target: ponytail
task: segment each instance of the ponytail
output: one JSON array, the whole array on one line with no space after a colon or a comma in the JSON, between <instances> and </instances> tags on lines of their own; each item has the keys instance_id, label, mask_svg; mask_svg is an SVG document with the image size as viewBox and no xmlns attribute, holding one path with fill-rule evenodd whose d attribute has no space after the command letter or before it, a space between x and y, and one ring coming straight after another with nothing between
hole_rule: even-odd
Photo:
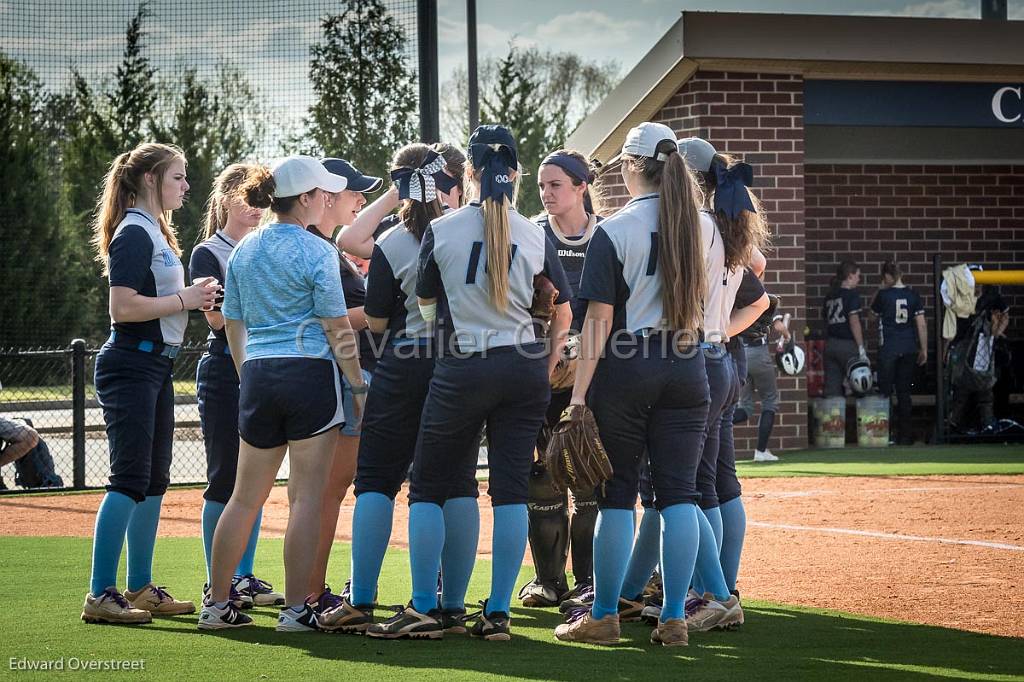
<instances>
[{"instance_id":1,"label":"ponytail","mask_svg":"<svg viewBox=\"0 0 1024 682\"><path fill-rule=\"evenodd\" d=\"M241 188L248 178L251 166L244 164L231 164L220 173L215 180L207 202L206 210L201 230L197 241L208 239L226 226L228 214L227 201L234 197L245 199L239 193Z\"/></svg>"},{"instance_id":2,"label":"ponytail","mask_svg":"<svg viewBox=\"0 0 1024 682\"><path fill-rule=\"evenodd\" d=\"M406 198L402 200L398 215L404 226L418 241L422 240L423 235L433 220L444 214L439 198L435 197L428 201ZM445 157L445 153L437 148L440 145L428 146L422 143L412 143L398 150L392 161L392 179L397 171L404 169L419 169L434 152L444 159L445 169L452 173L451 162ZM462 155L457 150L448 145L447 153ZM461 174L452 185L460 188L461 198ZM464 155L460 164L465 162Z\"/></svg>"},{"instance_id":3,"label":"ponytail","mask_svg":"<svg viewBox=\"0 0 1024 682\"><path fill-rule=\"evenodd\" d=\"M883 276L889 276L895 281L900 281L902 274L894 260L890 259L884 262L881 272Z\"/></svg>"},{"instance_id":4,"label":"ponytail","mask_svg":"<svg viewBox=\"0 0 1024 682\"><path fill-rule=\"evenodd\" d=\"M184 159L184 154L177 146L154 143L142 143L130 152L122 153L115 158L104 178L102 191L92 223L92 243L97 252L96 259L103 264L103 275L109 274L108 256L110 244L118 226L125 216L128 209L135 206L141 189L143 176L149 172L155 175L159 202L159 190L168 166L175 159ZM175 232L169 220L169 212L161 211L155 218L170 248L180 257L181 252Z\"/></svg>"},{"instance_id":5,"label":"ponytail","mask_svg":"<svg viewBox=\"0 0 1024 682\"><path fill-rule=\"evenodd\" d=\"M662 163L658 225L658 258L663 294L663 303L667 322L671 330L696 330L700 325L706 289L704 258L698 210L700 202L694 187L694 182L680 154L674 149Z\"/></svg>"},{"instance_id":6,"label":"ponytail","mask_svg":"<svg viewBox=\"0 0 1024 682\"><path fill-rule=\"evenodd\" d=\"M497 310L502 312L506 309L509 295L509 271L511 260L511 231L508 206L489 198L483 201L484 228L486 247L486 259L490 297Z\"/></svg>"}]
</instances>

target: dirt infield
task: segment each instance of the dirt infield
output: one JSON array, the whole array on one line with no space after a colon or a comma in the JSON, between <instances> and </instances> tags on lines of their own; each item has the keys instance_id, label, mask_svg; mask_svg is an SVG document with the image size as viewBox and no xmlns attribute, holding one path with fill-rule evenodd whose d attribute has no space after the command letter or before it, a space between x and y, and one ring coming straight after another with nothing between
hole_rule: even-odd
<instances>
[{"instance_id":1,"label":"dirt infield","mask_svg":"<svg viewBox=\"0 0 1024 682\"><path fill-rule=\"evenodd\" d=\"M832 609L999 635L1024 637L1024 542L1024 476L932 476L924 477L843 477L744 479L744 497L749 523L739 587L745 597ZM101 493L63 496L0 498L0 535L47 536L90 536ZM170 491L165 499L160 532L166 536L199 536L201 490ZM286 489L275 488L264 511L263 531L266 536L282 536L287 522ZM481 496L481 557L490 556L490 509L487 496ZM405 495L397 505L393 545L406 546ZM340 515L337 538L348 541L354 500L349 496Z\"/></svg>"}]
</instances>

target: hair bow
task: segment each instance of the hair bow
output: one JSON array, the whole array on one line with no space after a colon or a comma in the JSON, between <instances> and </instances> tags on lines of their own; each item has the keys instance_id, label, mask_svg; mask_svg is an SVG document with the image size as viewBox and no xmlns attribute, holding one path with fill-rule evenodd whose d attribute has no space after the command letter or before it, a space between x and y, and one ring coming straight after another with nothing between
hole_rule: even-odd
<instances>
[{"instance_id":1,"label":"hair bow","mask_svg":"<svg viewBox=\"0 0 1024 682\"><path fill-rule=\"evenodd\" d=\"M714 195L714 204L715 212L722 212L734 221L744 209L756 214L755 207L747 188L753 181L753 168L747 163L736 163L727 169L723 164L715 163L714 168L716 179L716 185Z\"/></svg>"},{"instance_id":2,"label":"hair bow","mask_svg":"<svg viewBox=\"0 0 1024 682\"><path fill-rule=\"evenodd\" d=\"M516 150L504 144L484 143L476 143L470 145L469 151L471 156L473 167L479 170L481 175L480 200L492 199L499 204L503 203L506 197L511 201L514 191L514 186L511 176L512 170L518 167Z\"/></svg>"},{"instance_id":3,"label":"hair bow","mask_svg":"<svg viewBox=\"0 0 1024 682\"><path fill-rule=\"evenodd\" d=\"M436 151L430 151L423 163L418 168L404 167L391 171L390 176L398 188L400 199L409 199L423 203L429 203L437 197L438 191L447 193L459 182L444 172L445 160Z\"/></svg>"}]
</instances>

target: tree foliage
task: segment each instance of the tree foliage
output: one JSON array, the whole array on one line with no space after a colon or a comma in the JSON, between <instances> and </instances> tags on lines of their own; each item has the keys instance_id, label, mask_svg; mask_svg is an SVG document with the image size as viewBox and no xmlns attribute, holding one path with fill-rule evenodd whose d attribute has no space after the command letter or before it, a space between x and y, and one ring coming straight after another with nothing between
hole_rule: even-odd
<instances>
[{"instance_id":1,"label":"tree foliage","mask_svg":"<svg viewBox=\"0 0 1024 682\"><path fill-rule=\"evenodd\" d=\"M322 40L311 48L310 77L316 99L306 119L307 145L313 147L308 151L346 158L366 173L385 176L392 155L396 149L416 139L417 101L414 76L405 52L406 37L401 27L380 0L345 0L345 12L326 17L322 22Z\"/></svg>"}]
</instances>

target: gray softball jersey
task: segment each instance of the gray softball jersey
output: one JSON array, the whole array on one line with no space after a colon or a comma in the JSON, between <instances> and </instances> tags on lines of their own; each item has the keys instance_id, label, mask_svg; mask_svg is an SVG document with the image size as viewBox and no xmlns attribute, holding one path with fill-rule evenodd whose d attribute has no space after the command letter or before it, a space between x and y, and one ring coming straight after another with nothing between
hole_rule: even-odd
<instances>
[{"instance_id":1,"label":"gray softball jersey","mask_svg":"<svg viewBox=\"0 0 1024 682\"><path fill-rule=\"evenodd\" d=\"M509 208L511 255L509 274L509 294L505 311L498 311L489 298L483 207L474 202L433 221L424 236L420 250L416 296L427 299L437 298L443 291L447 296L449 311L459 348L463 352L480 352L491 348L536 342L530 309L534 293L533 278L540 273L547 276L559 292L556 304L570 300L571 289L555 248L542 228Z\"/></svg>"}]
</instances>

